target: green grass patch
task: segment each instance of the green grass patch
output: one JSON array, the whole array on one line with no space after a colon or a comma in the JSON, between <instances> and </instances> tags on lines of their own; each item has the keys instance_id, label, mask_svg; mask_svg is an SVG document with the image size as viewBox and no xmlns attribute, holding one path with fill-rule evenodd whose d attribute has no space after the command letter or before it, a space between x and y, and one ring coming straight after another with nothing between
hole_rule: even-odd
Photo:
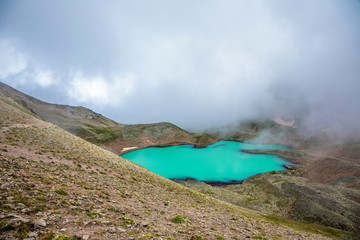
<instances>
[{"instance_id":1,"label":"green grass patch","mask_svg":"<svg viewBox=\"0 0 360 240\"><path fill-rule=\"evenodd\" d=\"M134 225L136 223L133 219L124 217L123 216L122 220L125 225Z\"/></svg>"},{"instance_id":2,"label":"green grass patch","mask_svg":"<svg viewBox=\"0 0 360 240\"><path fill-rule=\"evenodd\" d=\"M119 133L119 129L110 127L100 127L88 124L86 124L87 127L89 131L93 133L93 136L88 136L91 137L86 139L91 142L96 144L100 144L117 139L117 138L122 137L122 135L120 131Z\"/></svg>"},{"instance_id":3,"label":"green grass patch","mask_svg":"<svg viewBox=\"0 0 360 240\"><path fill-rule=\"evenodd\" d=\"M293 221L284 219L280 217L268 215L263 215L264 218L269 221L278 224L282 224L290 227L296 230L303 231L316 234L323 235L329 237L334 237L344 239L360 239L358 235L354 233L337 229L322 226L308 223L298 222Z\"/></svg>"},{"instance_id":4,"label":"green grass patch","mask_svg":"<svg viewBox=\"0 0 360 240\"><path fill-rule=\"evenodd\" d=\"M63 196L67 195L69 194L65 191L61 189L55 188L54 191L55 192L60 195Z\"/></svg>"},{"instance_id":5,"label":"green grass patch","mask_svg":"<svg viewBox=\"0 0 360 240\"><path fill-rule=\"evenodd\" d=\"M204 240L204 238L202 236L198 235L193 235L191 238L191 240Z\"/></svg>"},{"instance_id":6,"label":"green grass patch","mask_svg":"<svg viewBox=\"0 0 360 240\"><path fill-rule=\"evenodd\" d=\"M0 222L0 232L10 231L11 230L15 229L15 227L7 223L7 221L3 220Z\"/></svg>"},{"instance_id":7,"label":"green grass patch","mask_svg":"<svg viewBox=\"0 0 360 240\"><path fill-rule=\"evenodd\" d=\"M42 196L36 196L35 199L42 202L46 202L48 199L46 197Z\"/></svg>"},{"instance_id":8,"label":"green grass patch","mask_svg":"<svg viewBox=\"0 0 360 240\"><path fill-rule=\"evenodd\" d=\"M177 215L170 219L172 222L181 224L186 223L191 223L187 218L182 215Z\"/></svg>"},{"instance_id":9,"label":"green grass patch","mask_svg":"<svg viewBox=\"0 0 360 240\"><path fill-rule=\"evenodd\" d=\"M87 212L84 214L93 219L102 217L103 216L99 213L89 212Z\"/></svg>"}]
</instances>

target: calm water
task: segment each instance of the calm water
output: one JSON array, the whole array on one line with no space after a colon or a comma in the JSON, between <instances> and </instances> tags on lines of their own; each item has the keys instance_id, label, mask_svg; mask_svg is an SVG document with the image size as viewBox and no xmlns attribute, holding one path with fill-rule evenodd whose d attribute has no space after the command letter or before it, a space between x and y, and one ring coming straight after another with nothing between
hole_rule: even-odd
<instances>
[{"instance_id":1,"label":"calm water","mask_svg":"<svg viewBox=\"0 0 360 240\"><path fill-rule=\"evenodd\" d=\"M189 145L185 145L165 147L153 147L132 151L121 156L136 163L144 167L153 172L170 179L177 179L194 178L200 181L215 181L228 182L232 180L242 180L256 174L276 170L284 170L282 164L292 164L274 155L256 154L250 154L241 152L242 149L251 150L290 149L286 145L267 144L250 144L231 141L221 141L204 148L199 149Z\"/></svg>"}]
</instances>

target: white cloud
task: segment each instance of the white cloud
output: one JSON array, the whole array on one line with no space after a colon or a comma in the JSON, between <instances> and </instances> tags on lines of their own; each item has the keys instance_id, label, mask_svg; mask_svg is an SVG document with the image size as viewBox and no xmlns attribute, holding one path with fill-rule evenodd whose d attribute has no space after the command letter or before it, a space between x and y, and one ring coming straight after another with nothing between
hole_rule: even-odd
<instances>
[{"instance_id":1,"label":"white cloud","mask_svg":"<svg viewBox=\"0 0 360 240\"><path fill-rule=\"evenodd\" d=\"M8 36L18 41L9 43L13 47L6 47L2 41L0 60L0 77L8 77L4 81L14 86L21 85L22 89L37 89L39 93L53 97L53 102L62 102L70 105L80 103L120 122L139 122L172 121L184 127L209 126L255 115L283 116L300 115L305 118L309 115L323 124L323 120L332 118L331 112L337 112L349 119L359 128L359 111L360 97L359 92L360 60L360 2L331 0L306 1L302 0L252 1L180 1L176 4L163 0L152 2L144 1L140 3L119 1L96 4L84 2L35 0L30 2L14 2L2 18L0 38ZM82 17L77 17L80 10Z\"/></svg>"},{"instance_id":2,"label":"white cloud","mask_svg":"<svg viewBox=\"0 0 360 240\"><path fill-rule=\"evenodd\" d=\"M105 78L101 75L92 76L86 77L81 71L77 71L72 77L69 88L67 92L69 97L80 103L89 103L99 105L118 105L123 103L125 99L132 91L132 82L136 79L132 74L120 76L115 75Z\"/></svg>"},{"instance_id":3,"label":"white cloud","mask_svg":"<svg viewBox=\"0 0 360 240\"><path fill-rule=\"evenodd\" d=\"M0 79L2 80L7 78L10 76L18 74L24 70L25 70L28 65L28 61L24 54L18 51L14 45L8 40L0 40Z\"/></svg>"},{"instance_id":4,"label":"white cloud","mask_svg":"<svg viewBox=\"0 0 360 240\"><path fill-rule=\"evenodd\" d=\"M12 41L4 39L0 40L0 80L13 85L13 86L24 85L33 86L31 87L39 86L43 88L48 87L58 82L52 71L44 67L38 66L41 65L33 61L30 61L28 56L19 49L16 45L16 41Z\"/></svg>"},{"instance_id":5,"label":"white cloud","mask_svg":"<svg viewBox=\"0 0 360 240\"><path fill-rule=\"evenodd\" d=\"M47 87L48 87L56 83L57 83L57 81L54 76L53 72L49 70L39 69L35 69L32 79L39 85L44 88Z\"/></svg>"}]
</instances>

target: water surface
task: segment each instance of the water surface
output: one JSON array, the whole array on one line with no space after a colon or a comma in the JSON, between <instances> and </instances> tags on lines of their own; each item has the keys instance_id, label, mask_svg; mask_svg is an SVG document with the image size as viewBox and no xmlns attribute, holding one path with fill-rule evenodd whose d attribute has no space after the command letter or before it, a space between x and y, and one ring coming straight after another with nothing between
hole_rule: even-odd
<instances>
[{"instance_id":1,"label":"water surface","mask_svg":"<svg viewBox=\"0 0 360 240\"><path fill-rule=\"evenodd\" d=\"M290 149L288 146L275 144L251 144L232 141L220 141L203 148L194 148L193 145L184 145L164 147L152 147L141 149L126 153L121 156L142 166L153 172L170 179L177 179L194 178L199 181L212 181L229 182L235 180L240 181L256 174L276 170L285 170L282 164L292 164L275 155L259 154L251 154L242 152L241 150L260 150L283 149Z\"/></svg>"}]
</instances>

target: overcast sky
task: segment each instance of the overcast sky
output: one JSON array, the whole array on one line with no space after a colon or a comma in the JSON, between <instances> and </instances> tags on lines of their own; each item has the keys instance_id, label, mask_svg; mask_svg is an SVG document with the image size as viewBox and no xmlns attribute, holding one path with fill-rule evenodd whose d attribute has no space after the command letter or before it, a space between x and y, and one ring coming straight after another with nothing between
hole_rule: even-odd
<instances>
[{"instance_id":1,"label":"overcast sky","mask_svg":"<svg viewBox=\"0 0 360 240\"><path fill-rule=\"evenodd\" d=\"M39 99L53 103L85 106L112 119L122 123L144 123L168 121L185 128L203 128L222 125L242 119L257 117L274 117L281 116L288 119L297 119L318 129L329 127L351 131L360 128L360 2L356 0L223 0L186 0L178 1L160 0L106 1L72 0L52 1L0 0L0 80Z\"/></svg>"}]
</instances>

